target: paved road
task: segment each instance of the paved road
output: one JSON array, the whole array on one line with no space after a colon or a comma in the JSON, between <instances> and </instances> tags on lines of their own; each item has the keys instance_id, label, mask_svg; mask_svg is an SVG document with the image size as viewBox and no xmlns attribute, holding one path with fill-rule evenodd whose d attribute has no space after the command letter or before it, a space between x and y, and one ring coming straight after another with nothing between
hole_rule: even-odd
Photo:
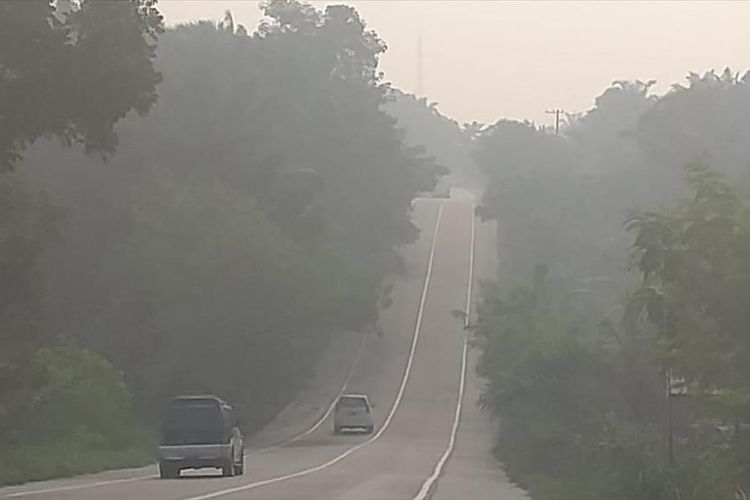
<instances>
[{"instance_id":1,"label":"paved road","mask_svg":"<svg viewBox=\"0 0 750 500\"><path fill-rule=\"evenodd\" d=\"M524 493L511 485L490 455L493 426L475 405L479 383L473 371L477 353L466 347L462 321L451 314L455 310L465 310L470 301L472 270L476 270L475 278L490 275L494 259L494 233L487 225L474 223L472 202L465 197L448 200L417 200L413 217L422 230L419 241L403 250L407 272L393 279L393 305L381 315L384 336L346 337L328 367L324 365L317 384L301 396L302 402L290 406L269 428L252 439L244 476L232 478L208 477L203 473L176 480L157 480L155 467L110 472L0 489L0 498L51 499L149 499L157 500L252 499L415 499L430 498L451 499L480 498L503 500L528 500ZM375 404L376 434L333 436L329 417L309 431L344 382L348 391L368 393ZM340 358L357 359L350 369L332 369L345 366ZM286 438L284 446L274 445Z\"/></svg>"}]
</instances>

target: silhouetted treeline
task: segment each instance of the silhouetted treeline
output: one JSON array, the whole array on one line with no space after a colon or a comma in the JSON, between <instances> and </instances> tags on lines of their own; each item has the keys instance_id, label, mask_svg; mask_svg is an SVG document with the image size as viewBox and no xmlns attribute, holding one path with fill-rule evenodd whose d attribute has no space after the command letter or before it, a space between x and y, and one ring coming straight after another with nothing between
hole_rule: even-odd
<instances>
[{"instance_id":1,"label":"silhouetted treeline","mask_svg":"<svg viewBox=\"0 0 750 500\"><path fill-rule=\"evenodd\" d=\"M407 94L397 89L391 89L390 98L383 106L384 110L397 119L399 127L405 131L405 142L412 147L421 149L446 169L446 175L440 179L439 184L469 188L480 194L484 189L486 180L477 167L473 157L474 144L472 142L472 124L461 124L455 120L442 114L437 108L438 103L428 101L426 97L419 98L411 94Z\"/></svg>"},{"instance_id":2,"label":"silhouetted treeline","mask_svg":"<svg viewBox=\"0 0 750 500\"><path fill-rule=\"evenodd\" d=\"M109 2L59 0L55 2L44 0L6 0L0 4L0 170L9 169L21 159L26 148L42 137L55 137L65 143L82 145L87 151L105 155L111 154L118 142L113 126L131 110L144 115L156 101L155 87L161 78L153 66L156 37L163 32L162 18L155 6L156 0L136 0Z\"/></svg>"},{"instance_id":3,"label":"silhouetted treeline","mask_svg":"<svg viewBox=\"0 0 750 500\"><path fill-rule=\"evenodd\" d=\"M528 123L502 121L484 130L478 140L477 163L491 180L482 205L482 215L498 220L500 283L486 288L477 333L484 352L478 371L489 380L481 403L500 419L497 453L507 464L513 477L542 499L735 499L747 496L750 474L750 387L747 298L750 294L750 200L746 189L750 176L750 126L745 118L750 101L750 77L726 72L689 75L687 86L677 85L663 97L648 94L652 82L617 82L596 99L595 108L580 116L570 116L560 135Z\"/></svg>"},{"instance_id":4,"label":"silhouetted treeline","mask_svg":"<svg viewBox=\"0 0 750 500\"><path fill-rule=\"evenodd\" d=\"M167 30L160 38L154 68L162 77L148 116L127 115L117 126L116 152L104 162L78 148L66 149L54 142L10 138L26 156L1 181L9 209L0 214L5 237L0 262L4 294L14 299L2 304L0 353L18 353L0 367L10 383L0 385L0 444L11 451L0 465L0 483L142 460L141 422L157 423L166 398L182 392L213 392L235 403L248 433L269 420L307 381L320 352L338 332L370 330L376 322L383 274L398 268L397 247L414 240L419 232L410 219L411 200L420 192L432 190L442 168L406 144L395 120L381 110L389 91L376 66L385 46L350 7L334 6L321 10L295 1L275 0L264 4L266 17L254 33L234 23L230 14L221 25L202 22ZM62 452L41 466L18 458L53 442L91 457L98 450L120 450L135 443L138 450L119 462L110 456L66 470ZM100 427L97 418L109 419L116 412L123 426ZM107 88L91 96L104 107L110 102ZM92 121L90 132L113 133ZM62 94L57 98L73 110L77 105ZM133 3L153 15L151 2ZM117 78L132 76L125 68Z\"/></svg>"}]
</instances>

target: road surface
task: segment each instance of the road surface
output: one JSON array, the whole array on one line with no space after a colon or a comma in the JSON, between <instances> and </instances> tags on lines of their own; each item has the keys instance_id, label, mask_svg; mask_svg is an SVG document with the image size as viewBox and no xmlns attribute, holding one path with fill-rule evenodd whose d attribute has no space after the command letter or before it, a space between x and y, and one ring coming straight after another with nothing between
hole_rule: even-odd
<instances>
[{"instance_id":1,"label":"road surface","mask_svg":"<svg viewBox=\"0 0 750 500\"><path fill-rule=\"evenodd\" d=\"M493 424L475 407L479 384L473 372L477 353L466 346L464 324L452 311L467 311L478 277L491 275L495 255L494 233L488 225L475 223L472 202L467 195L449 200L423 199L415 201L414 222L422 229L419 240L402 251L407 271L393 278L392 306L381 313L382 336L345 336L321 368L317 382L260 434L249 440L245 476L230 478L208 477L213 471L187 474L181 479L159 480L154 466L35 483L0 489L0 498L91 500L95 499L204 500L211 499L321 499L358 500L385 499L472 499L529 500L526 495L510 483L491 455ZM376 432L372 435L333 435L330 417L321 418L334 396L345 385L348 392L367 393L375 404Z\"/></svg>"}]
</instances>

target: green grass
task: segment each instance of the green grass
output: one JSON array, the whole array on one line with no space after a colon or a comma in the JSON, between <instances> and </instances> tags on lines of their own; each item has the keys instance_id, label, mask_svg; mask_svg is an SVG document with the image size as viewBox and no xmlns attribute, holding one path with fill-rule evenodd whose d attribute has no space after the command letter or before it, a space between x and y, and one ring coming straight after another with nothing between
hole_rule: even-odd
<instances>
[{"instance_id":1,"label":"green grass","mask_svg":"<svg viewBox=\"0 0 750 500\"><path fill-rule=\"evenodd\" d=\"M74 476L79 474L99 472L104 470L142 466L154 462L154 447L147 443L136 443L131 447L116 450L96 449L63 441L52 444L44 445L28 445L4 450L0 458L0 485L8 485L40 480Z\"/></svg>"}]
</instances>

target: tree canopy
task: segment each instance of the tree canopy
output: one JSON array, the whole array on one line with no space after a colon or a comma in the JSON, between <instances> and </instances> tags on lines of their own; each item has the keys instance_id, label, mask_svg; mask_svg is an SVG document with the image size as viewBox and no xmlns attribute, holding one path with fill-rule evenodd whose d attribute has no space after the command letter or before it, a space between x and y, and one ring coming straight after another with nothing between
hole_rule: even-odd
<instances>
[{"instance_id":1,"label":"tree canopy","mask_svg":"<svg viewBox=\"0 0 750 500\"><path fill-rule=\"evenodd\" d=\"M123 375L138 415L150 423L159 417L162 401L177 392L214 392L232 401L239 410L247 432L265 423L301 388L330 339L345 332L372 330L377 322L383 276L398 269L397 248L414 240L419 232L410 220L411 201L418 193L431 190L442 169L429 157L404 142L405 133L382 108L391 92L379 75L378 59L386 47L351 7L331 7L321 10L304 3L278 0L263 4L266 17L253 34L228 18L220 24L201 22L165 30L155 53L154 71L163 77L147 115L129 114L117 123L118 150L106 160L43 139L26 150L14 175L32 191L42 191L59 214L53 225L57 238L45 243L33 263L40 273L42 297L38 304L38 331L45 345L65 342L105 357ZM19 329L9 329L9 342L23 336ZM27 368L38 343L25 356Z\"/></svg>"},{"instance_id":2,"label":"tree canopy","mask_svg":"<svg viewBox=\"0 0 750 500\"><path fill-rule=\"evenodd\" d=\"M11 0L0 3L0 168L8 169L18 162L26 148L41 137L58 137L65 145L82 144L86 151L110 155L118 142L114 125L132 110L143 116L156 102L156 86L161 79L153 64L157 36L163 31L162 18L155 6L157 0L131 0L119 2L26 0Z\"/></svg>"},{"instance_id":3,"label":"tree canopy","mask_svg":"<svg viewBox=\"0 0 750 500\"><path fill-rule=\"evenodd\" d=\"M480 210L498 223L499 286L487 288L476 333L484 352L478 369L488 380L482 402L501 419L497 453L510 467L511 475L535 494L547 498L735 499L747 494L750 462L746 437L750 414L747 298L750 293L747 180L748 136L745 115L750 102L746 77L728 70L721 73L689 74L686 83L659 97L651 94L652 81L617 81L600 95L589 112L570 117L559 135L529 123L501 121L479 132L475 159L490 180ZM536 270L533 287L515 284Z\"/></svg>"}]
</instances>

